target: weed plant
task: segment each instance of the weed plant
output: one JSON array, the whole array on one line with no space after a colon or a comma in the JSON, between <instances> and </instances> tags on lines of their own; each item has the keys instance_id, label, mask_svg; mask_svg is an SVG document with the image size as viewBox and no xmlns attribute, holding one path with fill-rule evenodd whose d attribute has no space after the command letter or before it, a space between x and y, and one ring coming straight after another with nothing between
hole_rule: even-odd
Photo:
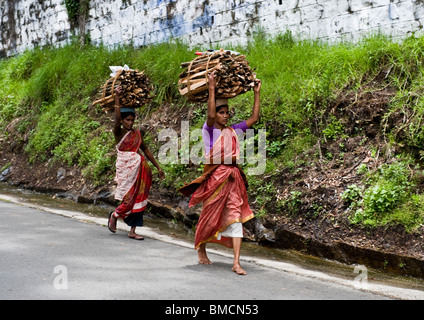
<instances>
[{"instance_id":1,"label":"weed plant","mask_svg":"<svg viewBox=\"0 0 424 320\"><path fill-rule=\"evenodd\" d=\"M352 223L360 223L369 226L376 226L388 224L403 224L410 230L419 226L422 222L422 217L424 212L422 197L414 194L415 182L409 167L410 163L404 160L398 160L393 163L380 165L374 172L365 168L361 168L363 175L365 188L362 189L355 185L349 186L341 196L344 201L349 204L354 213L351 217Z\"/></svg>"}]
</instances>

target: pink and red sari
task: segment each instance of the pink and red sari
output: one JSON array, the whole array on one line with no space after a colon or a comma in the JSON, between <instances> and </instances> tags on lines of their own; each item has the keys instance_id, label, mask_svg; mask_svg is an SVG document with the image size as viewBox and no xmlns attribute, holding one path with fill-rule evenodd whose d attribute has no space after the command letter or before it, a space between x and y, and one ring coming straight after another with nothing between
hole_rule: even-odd
<instances>
[{"instance_id":1,"label":"pink and red sari","mask_svg":"<svg viewBox=\"0 0 424 320\"><path fill-rule=\"evenodd\" d=\"M230 127L225 127L220 136L213 146L207 156L211 163L204 166L204 174L179 190L183 194L187 196L192 195L189 206L193 206L203 201L203 208L196 227L195 240L195 248L204 243L213 242L232 248L233 246L232 238L223 236L218 237L228 226L235 222L239 222L243 223L253 218L253 213L248 203L246 187L246 180L244 174L241 169L237 166L236 161L240 152L238 139L234 129Z\"/></svg>"},{"instance_id":2,"label":"pink and red sari","mask_svg":"<svg viewBox=\"0 0 424 320\"><path fill-rule=\"evenodd\" d=\"M115 180L117 184L117 188L115 192L115 199L122 201L115 211L115 217L124 219L133 213L140 212L146 208L149 191L152 184L152 175L151 170L145 158L138 152L142 142L142 137L139 130L131 130L120 141L117 146L117 150L116 173Z\"/></svg>"}]
</instances>

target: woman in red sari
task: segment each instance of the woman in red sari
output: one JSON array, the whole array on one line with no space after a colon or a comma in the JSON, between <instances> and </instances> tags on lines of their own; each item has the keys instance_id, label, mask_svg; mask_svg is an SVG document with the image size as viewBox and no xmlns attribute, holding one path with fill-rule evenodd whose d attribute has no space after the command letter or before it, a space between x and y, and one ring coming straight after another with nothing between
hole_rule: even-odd
<instances>
[{"instance_id":1,"label":"woman in red sari","mask_svg":"<svg viewBox=\"0 0 424 320\"><path fill-rule=\"evenodd\" d=\"M232 271L245 276L246 272L241 266L239 261L243 234L242 224L254 217L248 203L246 187L247 183L243 172L236 163L240 150L238 139L235 130L245 131L259 120L260 102L259 98L261 85L259 78L255 83L254 90L254 105L250 118L236 125L227 126L229 115L228 105L225 99L215 100L215 91L216 85L215 74L211 73L208 77L209 93L207 119L203 127L203 138L205 143L206 157L211 161L205 165L203 175L181 189L180 192L187 196L192 195L189 206L193 206L203 201L203 208L196 227L195 240L195 247L198 252L199 264L211 264L206 252L206 242L213 242L221 244L234 250L234 258Z\"/></svg>"},{"instance_id":2,"label":"woman in red sari","mask_svg":"<svg viewBox=\"0 0 424 320\"><path fill-rule=\"evenodd\" d=\"M128 237L138 240L143 240L144 238L135 232L137 226L143 226L143 212L146 208L149 191L152 183L152 175L151 170L144 156L140 153L140 149L144 152L145 156L153 163L158 170L160 178L164 179L164 173L143 140L142 135L139 130L133 128L135 117L135 111L131 108L120 108L121 87L116 88L115 109L115 123L113 131L117 145L116 177L117 187L115 194L115 199L122 201L117 208L109 214L108 226L110 231L116 233L116 224L118 218L122 218L131 228Z\"/></svg>"}]
</instances>

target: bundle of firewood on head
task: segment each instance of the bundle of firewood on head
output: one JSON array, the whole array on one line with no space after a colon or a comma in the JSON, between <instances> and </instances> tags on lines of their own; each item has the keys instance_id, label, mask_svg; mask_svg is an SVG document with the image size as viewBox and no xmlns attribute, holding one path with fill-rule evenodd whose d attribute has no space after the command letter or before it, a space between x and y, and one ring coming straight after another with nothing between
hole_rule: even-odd
<instances>
[{"instance_id":1,"label":"bundle of firewood on head","mask_svg":"<svg viewBox=\"0 0 424 320\"><path fill-rule=\"evenodd\" d=\"M190 62L185 62L181 63L181 68L185 68L183 72L179 75L178 85L180 94L186 97L189 102L206 102L208 99L208 74L215 71L216 77L216 98L231 98L249 91L254 85L256 75L250 67L245 55L222 50L211 52L207 52L201 55Z\"/></svg>"},{"instance_id":2,"label":"bundle of firewood on head","mask_svg":"<svg viewBox=\"0 0 424 320\"><path fill-rule=\"evenodd\" d=\"M101 98L93 102L93 106L99 103L105 112L114 108L115 100L115 90L119 85L122 89L123 95L120 102L122 107L138 108L151 101L152 97L150 94L153 90L153 86L149 78L144 73L144 71L132 70L125 65L125 67L110 67L113 72L110 77L102 87L100 92Z\"/></svg>"}]
</instances>

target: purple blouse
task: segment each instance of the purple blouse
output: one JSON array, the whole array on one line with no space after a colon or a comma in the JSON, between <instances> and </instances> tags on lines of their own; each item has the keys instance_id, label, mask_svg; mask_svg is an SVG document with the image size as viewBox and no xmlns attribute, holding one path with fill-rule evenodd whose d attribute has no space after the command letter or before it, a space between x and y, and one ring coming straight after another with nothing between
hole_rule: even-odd
<instances>
[{"instance_id":1,"label":"purple blouse","mask_svg":"<svg viewBox=\"0 0 424 320\"><path fill-rule=\"evenodd\" d=\"M203 126L202 134L204 143L205 145L205 152L208 153L211 148L221 134L221 130L216 128L214 127L216 126L209 127L206 121ZM238 131L247 132L245 131L249 128L248 127L245 120L241 122L230 126L231 127L237 132Z\"/></svg>"}]
</instances>

